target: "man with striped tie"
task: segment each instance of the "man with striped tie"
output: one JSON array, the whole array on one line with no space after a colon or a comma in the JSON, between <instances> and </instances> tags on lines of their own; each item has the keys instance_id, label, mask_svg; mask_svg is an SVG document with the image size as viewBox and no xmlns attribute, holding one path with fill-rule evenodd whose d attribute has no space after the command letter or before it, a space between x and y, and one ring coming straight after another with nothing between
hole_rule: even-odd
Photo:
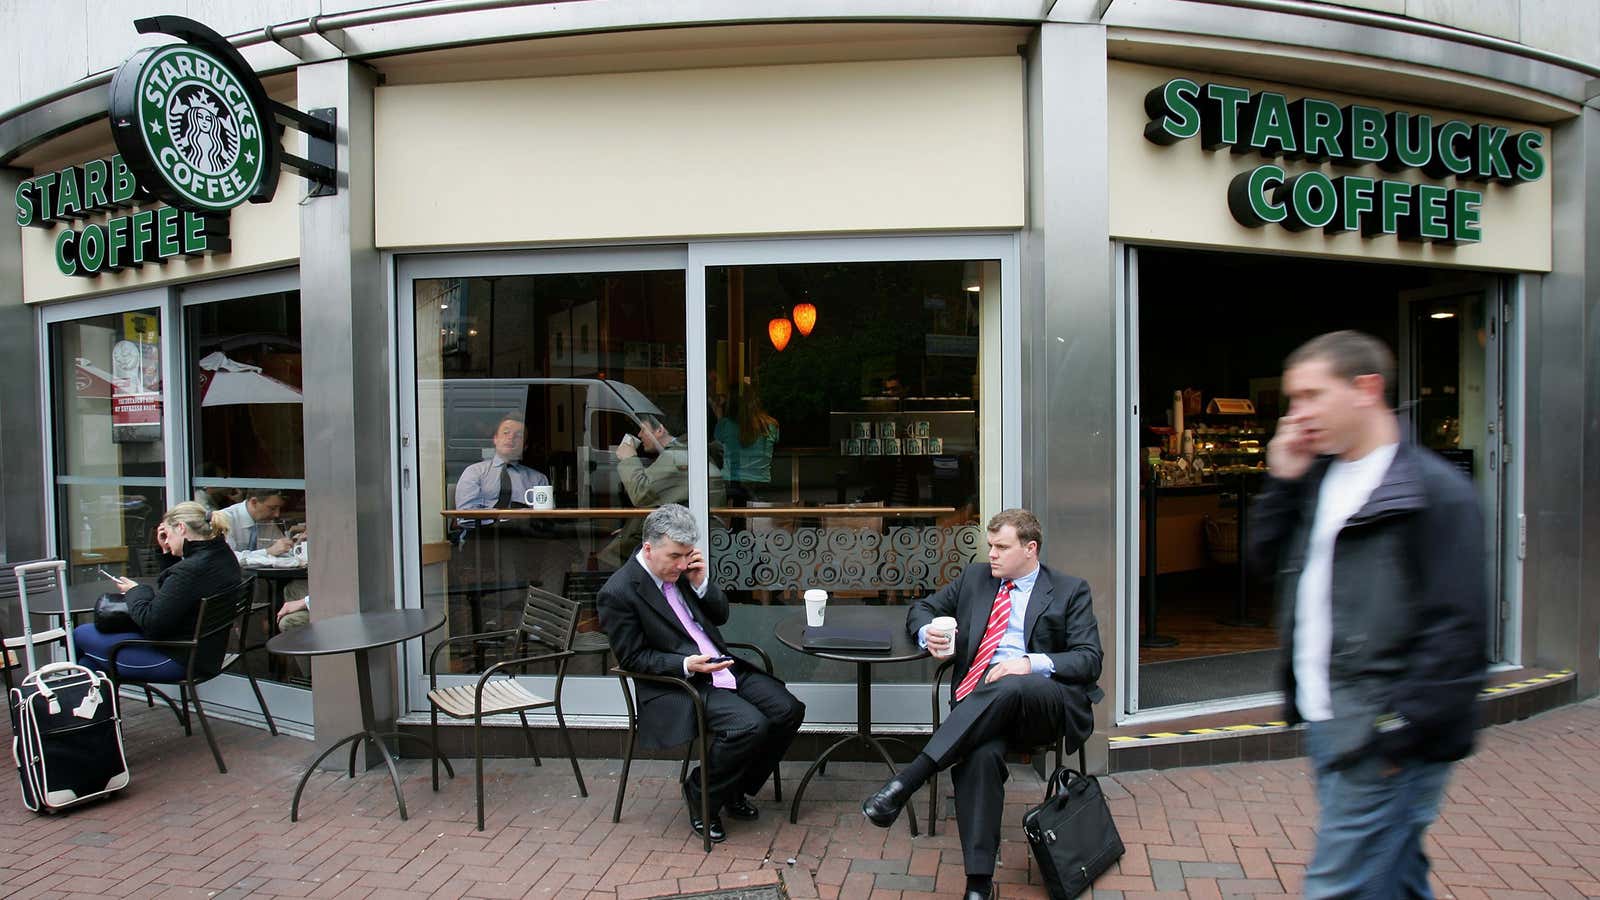
<instances>
[{"instance_id":1,"label":"man with striped tie","mask_svg":"<svg viewBox=\"0 0 1600 900\"><path fill-rule=\"evenodd\" d=\"M862 804L863 814L877 826L890 826L914 791L936 771L953 767L958 824L967 876L967 900L990 898L1002 817L1007 750L1051 744L1064 733L1070 750L1081 744L1093 730L1092 702L1098 702L1102 653L1089 587L1083 580L1041 565L1038 559L1042 533L1037 517L1025 509L1007 509L994 516L988 524L988 563L968 566L949 586L913 604L907 615L907 630L936 656L954 654L951 711L917 757ZM958 624L953 639L928 628L934 617L953 616Z\"/></svg>"}]
</instances>

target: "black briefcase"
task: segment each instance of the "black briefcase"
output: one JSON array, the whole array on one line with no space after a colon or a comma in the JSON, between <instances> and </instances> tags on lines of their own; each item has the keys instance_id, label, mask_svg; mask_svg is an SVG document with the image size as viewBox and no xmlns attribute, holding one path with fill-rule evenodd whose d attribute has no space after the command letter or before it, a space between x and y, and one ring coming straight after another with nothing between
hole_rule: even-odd
<instances>
[{"instance_id":1,"label":"black briefcase","mask_svg":"<svg viewBox=\"0 0 1600 900\"><path fill-rule=\"evenodd\" d=\"M1124 854L1124 847L1097 779L1062 766L1051 777L1044 802L1028 810L1023 819L1024 829L1034 858L1051 900L1071 900L1089 888L1093 881Z\"/></svg>"}]
</instances>

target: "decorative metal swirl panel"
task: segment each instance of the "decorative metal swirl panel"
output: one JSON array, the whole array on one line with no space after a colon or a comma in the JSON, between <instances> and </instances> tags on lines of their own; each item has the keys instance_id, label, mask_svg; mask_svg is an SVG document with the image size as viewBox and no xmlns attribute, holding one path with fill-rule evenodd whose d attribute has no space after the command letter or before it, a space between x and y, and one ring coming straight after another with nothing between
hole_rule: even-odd
<instances>
[{"instance_id":1,"label":"decorative metal swirl panel","mask_svg":"<svg viewBox=\"0 0 1600 900\"><path fill-rule=\"evenodd\" d=\"M890 526L885 532L864 528L816 527L731 530L714 526L709 536L715 582L726 589L755 590L759 589L818 588L840 590L889 589L932 591L955 579L962 568L982 558L984 529L977 525L946 526Z\"/></svg>"}]
</instances>

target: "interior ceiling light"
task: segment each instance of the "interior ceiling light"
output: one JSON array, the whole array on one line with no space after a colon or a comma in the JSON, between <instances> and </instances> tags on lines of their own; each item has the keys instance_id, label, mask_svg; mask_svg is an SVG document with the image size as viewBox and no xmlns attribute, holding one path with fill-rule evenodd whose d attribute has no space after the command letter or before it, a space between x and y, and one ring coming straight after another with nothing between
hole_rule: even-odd
<instances>
[{"instance_id":1,"label":"interior ceiling light","mask_svg":"<svg viewBox=\"0 0 1600 900\"><path fill-rule=\"evenodd\" d=\"M1431 318L1438 320L1451 319L1455 317L1456 313L1452 311L1438 311L1431 314Z\"/></svg>"},{"instance_id":2,"label":"interior ceiling light","mask_svg":"<svg viewBox=\"0 0 1600 900\"><path fill-rule=\"evenodd\" d=\"M782 352L789 343L792 333L792 326L789 319L785 317L771 319L768 324L768 329L769 338L777 351Z\"/></svg>"},{"instance_id":3,"label":"interior ceiling light","mask_svg":"<svg viewBox=\"0 0 1600 900\"><path fill-rule=\"evenodd\" d=\"M809 336L815 325L817 317L817 312L815 306L808 302L797 304L793 311L793 321L802 336Z\"/></svg>"}]
</instances>

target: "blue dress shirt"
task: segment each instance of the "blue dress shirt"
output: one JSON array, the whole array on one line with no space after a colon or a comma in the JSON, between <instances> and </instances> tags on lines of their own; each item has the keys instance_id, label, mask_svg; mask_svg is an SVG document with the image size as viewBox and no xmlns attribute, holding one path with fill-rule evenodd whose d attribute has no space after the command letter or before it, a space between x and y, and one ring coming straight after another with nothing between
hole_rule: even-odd
<instances>
[{"instance_id":1,"label":"blue dress shirt","mask_svg":"<svg viewBox=\"0 0 1600 900\"><path fill-rule=\"evenodd\" d=\"M1041 569L1036 566L1032 572L1015 580L1010 596L1011 608L1006 630L991 659L991 665L1006 660L1026 656L1030 661L1032 673L1047 676L1054 675L1054 663L1047 654L1026 652L1024 631L1029 603ZM918 630L919 645L926 648L926 637L927 625Z\"/></svg>"}]
</instances>

